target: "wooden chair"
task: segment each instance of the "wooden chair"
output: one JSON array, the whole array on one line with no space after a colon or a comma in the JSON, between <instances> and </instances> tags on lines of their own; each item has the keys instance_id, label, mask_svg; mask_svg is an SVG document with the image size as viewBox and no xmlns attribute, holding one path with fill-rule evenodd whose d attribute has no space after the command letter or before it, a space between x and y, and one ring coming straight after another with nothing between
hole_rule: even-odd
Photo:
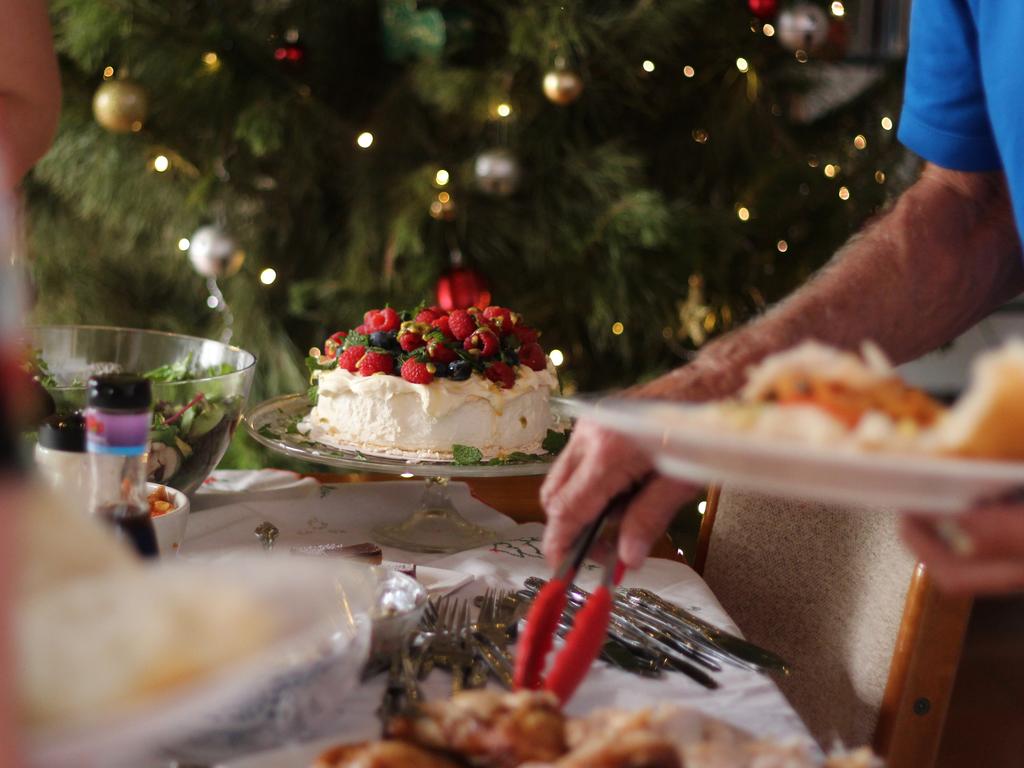
<instances>
[{"instance_id":1,"label":"wooden chair","mask_svg":"<svg viewBox=\"0 0 1024 768\"><path fill-rule=\"evenodd\" d=\"M851 746L870 742L891 768L930 768L935 763L971 608L970 599L945 597L932 586L923 565L914 562L899 546L894 515L862 510L851 510L710 489L693 564L749 638L790 658L795 672L779 683L799 713L826 748L836 736Z\"/></svg>"}]
</instances>

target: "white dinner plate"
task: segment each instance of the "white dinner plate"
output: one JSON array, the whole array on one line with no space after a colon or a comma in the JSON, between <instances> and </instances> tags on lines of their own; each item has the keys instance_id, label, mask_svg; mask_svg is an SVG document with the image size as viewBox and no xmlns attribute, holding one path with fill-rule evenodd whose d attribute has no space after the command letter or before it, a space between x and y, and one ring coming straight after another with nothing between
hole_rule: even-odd
<instances>
[{"instance_id":1,"label":"white dinner plate","mask_svg":"<svg viewBox=\"0 0 1024 768\"><path fill-rule=\"evenodd\" d=\"M341 703L356 683L369 649L369 616L374 588L365 569L303 558L271 558L233 555L222 560L194 561L175 559L153 566L173 574L189 570L205 580L243 588L274 618L274 632L262 649L235 663L211 669L208 673L162 690L143 702L111 712L97 712L68 726L29 733L28 744L32 765L47 768L151 765L156 752L166 748L169 755L180 752L210 754L203 761L285 743L275 730L289 725L281 718L283 705L293 719L298 717L294 709L305 702L306 678L314 673L329 682L331 703ZM247 744L252 732L273 737L269 744ZM314 703L318 712L326 709L322 691ZM218 743L209 744L210 728L214 728ZM116 576L104 578L116 589ZM125 625L123 632L129 637L134 628Z\"/></svg>"},{"instance_id":2,"label":"white dinner plate","mask_svg":"<svg viewBox=\"0 0 1024 768\"><path fill-rule=\"evenodd\" d=\"M849 505L953 513L973 505L1024 488L1024 462L992 461L865 451L851 447L767 438L753 434L713 429L693 418L695 404L604 400L600 404L572 402L572 415L590 420L631 437L654 457L657 468L664 474L703 484L721 484L765 494Z\"/></svg>"}]
</instances>

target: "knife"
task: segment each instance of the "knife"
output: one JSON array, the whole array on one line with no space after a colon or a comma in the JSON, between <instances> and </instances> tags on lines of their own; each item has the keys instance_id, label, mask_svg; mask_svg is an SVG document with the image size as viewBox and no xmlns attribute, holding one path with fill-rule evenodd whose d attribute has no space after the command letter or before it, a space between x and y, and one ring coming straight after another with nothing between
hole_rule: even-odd
<instances>
[{"instance_id":1,"label":"knife","mask_svg":"<svg viewBox=\"0 0 1024 768\"><path fill-rule=\"evenodd\" d=\"M753 643L723 630L649 590L641 588L629 588L619 591L631 604L647 608L655 607L685 626L698 631L711 643L726 653L756 668L776 671L786 675L791 673L791 665L776 654Z\"/></svg>"},{"instance_id":2,"label":"knife","mask_svg":"<svg viewBox=\"0 0 1024 768\"><path fill-rule=\"evenodd\" d=\"M636 631L648 637L647 645L664 654L664 647L667 646L713 671L721 671L719 660L726 655L701 636L700 648L694 642L694 634L683 634L673 625L665 622L656 617L653 619L632 606L625 610L621 602L616 606L613 600L612 624L635 636ZM569 591L570 598L581 603L587 601L588 593L575 585L571 585Z\"/></svg>"}]
</instances>

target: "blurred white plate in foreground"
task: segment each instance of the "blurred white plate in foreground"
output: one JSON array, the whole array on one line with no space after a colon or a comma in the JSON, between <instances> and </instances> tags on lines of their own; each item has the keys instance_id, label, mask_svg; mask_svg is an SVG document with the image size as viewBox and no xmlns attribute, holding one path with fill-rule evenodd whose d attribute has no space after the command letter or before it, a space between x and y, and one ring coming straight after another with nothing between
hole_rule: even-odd
<instances>
[{"instance_id":1,"label":"blurred white plate in foreground","mask_svg":"<svg viewBox=\"0 0 1024 768\"><path fill-rule=\"evenodd\" d=\"M161 591L157 582L175 580L200 586L191 593L196 602L207 598L202 585L232 587L252 600L269 619L269 629L258 648L236 661L217 665L184 680L166 682L150 693L138 696L131 704L79 717L73 724L30 732L28 746L33 766L136 766L159 745L170 745L199 733L214 723L230 732L234 712L252 709L252 704L300 687L291 684L307 670L329 664L335 672L333 696L343 698L356 683L368 652L370 607L373 591L367 568L300 558L273 558L245 556L216 561L166 561L126 576L154 585L154 600ZM97 610L94 622L119 621L118 626L101 629L100 637L120 639L124 644L145 635L145 628L123 620L124 612L114 611L113 617ZM127 573L119 571L92 578L101 595L116 597ZM68 625L53 628L70 644L83 643L87 629ZM88 664L91 658L79 652L73 663ZM116 652L115 648L101 647L92 653ZM186 635L180 639L184 646L191 640Z\"/></svg>"},{"instance_id":2,"label":"blurred white plate in foreground","mask_svg":"<svg viewBox=\"0 0 1024 768\"><path fill-rule=\"evenodd\" d=\"M590 420L628 436L650 453L663 474L702 484L722 484L771 495L842 504L937 512L960 512L978 502L1024 487L1024 462L989 461L862 451L843 446L798 443L748 434L712 430L692 417L695 405L606 400L599 404L575 402L570 406L574 416Z\"/></svg>"}]
</instances>

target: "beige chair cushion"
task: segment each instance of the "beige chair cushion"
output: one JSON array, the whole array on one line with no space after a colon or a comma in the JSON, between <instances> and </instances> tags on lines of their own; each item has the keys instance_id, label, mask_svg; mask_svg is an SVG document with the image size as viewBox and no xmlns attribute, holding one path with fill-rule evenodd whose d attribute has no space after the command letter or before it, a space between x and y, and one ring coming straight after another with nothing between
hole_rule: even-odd
<instances>
[{"instance_id":1,"label":"beige chair cushion","mask_svg":"<svg viewBox=\"0 0 1024 768\"><path fill-rule=\"evenodd\" d=\"M850 747L871 743L915 562L899 542L896 516L876 510L850 509L722 491L712 532L704 576L723 606L751 640L777 651L793 664L793 673L778 683L819 742L828 748L837 738Z\"/></svg>"}]
</instances>

